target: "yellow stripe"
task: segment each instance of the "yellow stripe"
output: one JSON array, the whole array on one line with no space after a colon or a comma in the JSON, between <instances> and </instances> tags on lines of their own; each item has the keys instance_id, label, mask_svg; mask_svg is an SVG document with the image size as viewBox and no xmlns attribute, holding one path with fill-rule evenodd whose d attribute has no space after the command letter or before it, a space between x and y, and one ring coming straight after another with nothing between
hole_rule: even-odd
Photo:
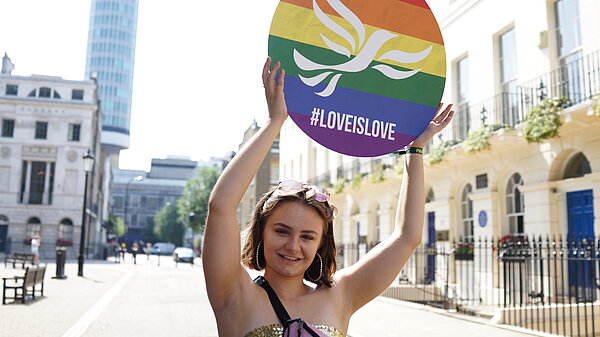
<instances>
[{"instance_id":1,"label":"yellow stripe","mask_svg":"<svg viewBox=\"0 0 600 337\"><path fill-rule=\"evenodd\" d=\"M333 32L320 22L312 10L284 2L280 2L275 15L276 19L271 26L270 35L320 47L330 49L324 42L320 35L321 33L331 41L347 48L353 55L350 44L345 39ZM410 69L422 68L421 72L445 78L446 71L445 50L444 46L405 35L400 35L384 44L377 54L375 60L389 50L399 50L412 53L422 51L433 45L431 53L421 62L409 64L404 64L388 60L381 60L385 63ZM331 15L327 16L353 35L358 45L358 36L352 26L342 18ZM365 25L366 39L374 32L381 28ZM302 30L296 28L300 26L307 27Z\"/></svg>"}]
</instances>

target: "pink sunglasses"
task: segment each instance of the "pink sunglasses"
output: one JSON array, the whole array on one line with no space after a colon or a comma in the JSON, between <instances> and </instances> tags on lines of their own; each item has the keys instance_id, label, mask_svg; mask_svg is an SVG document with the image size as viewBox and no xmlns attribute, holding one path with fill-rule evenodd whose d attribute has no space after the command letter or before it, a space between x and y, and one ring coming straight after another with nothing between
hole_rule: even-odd
<instances>
[{"instance_id":1,"label":"pink sunglasses","mask_svg":"<svg viewBox=\"0 0 600 337\"><path fill-rule=\"evenodd\" d=\"M306 194L306 198L314 197L315 200L319 202L324 202L328 200L330 194L320 187L313 185L303 183L293 180L286 180L279 182L278 187L273 193L271 197L290 195L297 193L304 190Z\"/></svg>"}]
</instances>

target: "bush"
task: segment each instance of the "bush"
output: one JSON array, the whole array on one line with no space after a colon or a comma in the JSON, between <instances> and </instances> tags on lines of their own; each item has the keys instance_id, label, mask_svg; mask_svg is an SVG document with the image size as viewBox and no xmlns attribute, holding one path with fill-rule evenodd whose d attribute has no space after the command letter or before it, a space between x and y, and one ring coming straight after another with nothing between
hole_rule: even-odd
<instances>
[{"instance_id":1,"label":"bush","mask_svg":"<svg viewBox=\"0 0 600 337\"><path fill-rule=\"evenodd\" d=\"M532 108L525 118L525 125L523 129L523 134L525 138L529 143L542 141L542 140L558 136L558 131L562 123L560 119L560 113L566 106L570 105L570 101L564 97L558 98L547 98L543 100L537 105Z\"/></svg>"}]
</instances>

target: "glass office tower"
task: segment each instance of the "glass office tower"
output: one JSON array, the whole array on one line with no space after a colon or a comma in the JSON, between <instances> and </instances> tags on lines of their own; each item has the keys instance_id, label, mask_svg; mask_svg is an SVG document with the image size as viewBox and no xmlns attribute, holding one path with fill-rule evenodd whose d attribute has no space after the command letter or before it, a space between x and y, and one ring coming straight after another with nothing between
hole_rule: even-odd
<instances>
[{"instance_id":1,"label":"glass office tower","mask_svg":"<svg viewBox=\"0 0 600 337\"><path fill-rule=\"evenodd\" d=\"M103 124L101 141L103 146L109 153L118 154L119 150L129 148L130 118L135 53L138 5L138 0L92 0L87 49L86 66L86 79L96 75L98 83L98 93L103 113Z\"/></svg>"}]
</instances>

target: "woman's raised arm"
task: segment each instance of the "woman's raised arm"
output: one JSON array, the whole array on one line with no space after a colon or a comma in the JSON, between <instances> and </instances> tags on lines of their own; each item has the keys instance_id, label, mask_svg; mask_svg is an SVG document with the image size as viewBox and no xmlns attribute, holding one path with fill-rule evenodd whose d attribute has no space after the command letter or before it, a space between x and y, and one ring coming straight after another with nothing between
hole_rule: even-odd
<instances>
[{"instance_id":1,"label":"woman's raised arm","mask_svg":"<svg viewBox=\"0 0 600 337\"><path fill-rule=\"evenodd\" d=\"M283 91L285 73L282 69L276 82L276 76L280 66L279 61L270 69L271 61L270 57L264 65L262 77L269 111L269 121L259 131L240 151L224 171L218 180L211 194L204 236L204 241L202 258L208 294L214 308L225 305L230 296L234 296L241 283L243 268L240 262L240 234L236 214L237 207L251 181L256 173L269 150L287 116L287 111Z\"/></svg>"},{"instance_id":2,"label":"woman's raised arm","mask_svg":"<svg viewBox=\"0 0 600 337\"><path fill-rule=\"evenodd\" d=\"M424 218L424 176L423 159L421 154L406 154L405 166L395 219L395 228L391 236L376 246L355 264L340 271L336 276L346 295L348 308L352 313L380 294L391 284L422 239L422 230ZM439 132L448 125L453 115L452 105L448 105L443 111L440 103L437 113L424 132L412 142L409 146L423 148L435 134Z\"/></svg>"}]
</instances>

